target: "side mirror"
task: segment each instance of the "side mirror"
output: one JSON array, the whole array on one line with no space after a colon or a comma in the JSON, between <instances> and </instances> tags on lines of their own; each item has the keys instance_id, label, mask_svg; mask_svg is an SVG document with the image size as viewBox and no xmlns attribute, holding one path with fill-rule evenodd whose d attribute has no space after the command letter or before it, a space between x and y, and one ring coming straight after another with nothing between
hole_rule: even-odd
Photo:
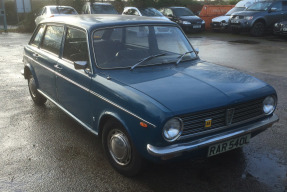
<instances>
[{"instance_id":1,"label":"side mirror","mask_svg":"<svg viewBox=\"0 0 287 192\"><path fill-rule=\"evenodd\" d=\"M198 56L199 53L199 49L197 48L195 48L195 52Z\"/></svg>"},{"instance_id":2,"label":"side mirror","mask_svg":"<svg viewBox=\"0 0 287 192\"><path fill-rule=\"evenodd\" d=\"M86 69L88 64L88 62L86 61L75 61L74 64L74 68L77 69Z\"/></svg>"}]
</instances>

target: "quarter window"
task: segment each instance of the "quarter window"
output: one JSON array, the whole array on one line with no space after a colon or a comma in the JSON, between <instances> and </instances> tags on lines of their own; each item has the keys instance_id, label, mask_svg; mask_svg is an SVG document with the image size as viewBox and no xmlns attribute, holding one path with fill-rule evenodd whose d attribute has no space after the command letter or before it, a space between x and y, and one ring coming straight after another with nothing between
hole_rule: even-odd
<instances>
[{"instance_id":1,"label":"quarter window","mask_svg":"<svg viewBox=\"0 0 287 192\"><path fill-rule=\"evenodd\" d=\"M77 29L69 28L68 28L65 42L64 46L64 50L63 57L71 61L88 61L88 54L87 41L85 32Z\"/></svg>"},{"instance_id":2,"label":"quarter window","mask_svg":"<svg viewBox=\"0 0 287 192\"><path fill-rule=\"evenodd\" d=\"M56 54L57 55L59 55L59 53L61 45L64 28L61 26L47 26L46 32L43 40L43 44L42 44L41 48Z\"/></svg>"},{"instance_id":3,"label":"quarter window","mask_svg":"<svg viewBox=\"0 0 287 192\"><path fill-rule=\"evenodd\" d=\"M44 31L44 25L41 25L38 29L37 34L33 37L35 38L31 41L31 45L34 45L38 47L42 38Z\"/></svg>"}]
</instances>

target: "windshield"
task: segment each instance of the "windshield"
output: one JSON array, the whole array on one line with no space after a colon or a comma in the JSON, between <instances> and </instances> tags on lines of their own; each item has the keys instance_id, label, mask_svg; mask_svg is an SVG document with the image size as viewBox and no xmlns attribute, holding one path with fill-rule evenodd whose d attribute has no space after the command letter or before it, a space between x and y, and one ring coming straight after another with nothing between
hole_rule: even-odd
<instances>
[{"instance_id":1,"label":"windshield","mask_svg":"<svg viewBox=\"0 0 287 192\"><path fill-rule=\"evenodd\" d=\"M194 16L194 13L190 10L187 8L173 8L173 11L176 16Z\"/></svg>"},{"instance_id":2,"label":"windshield","mask_svg":"<svg viewBox=\"0 0 287 192\"><path fill-rule=\"evenodd\" d=\"M77 13L73 8L65 7L54 7L50 8L51 13L54 14L77 14Z\"/></svg>"},{"instance_id":3,"label":"windshield","mask_svg":"<svg viewBox=\"0 0 287 192\"><path fill-rule=\"evenodd\" d=\"M118 12L116 11L112 5L98 4L93 4L93 9L92 13L95 14L118 14Z\"/></svg>"},{"instance_id":4,"label":"windshield","mask_svg":"<svg viewBox=\"0 0 287 192\"><path fill-rule=\"evenodd\" d=\"M143 9L139 9L139 10L143 16L159 17L163 16L159 11L153 8L147 8Z\"/></svg>"},{"instance_id":5,"label":"windshield","mask_svg":"<svg viewBox=\"0 0 287 192\"><path fill-rule=\"evenodd\" d=\"M226 13L225 15L227 16L231 16L232 13L241 11L245 10L245 7L235 7L233 8Z\"/></svg>"},{"instance_id":6,"label":"windshield","mask_svg":"<svg viewBox=\"0 0 287 192\"><path fill-rule=\"evenodd\" d=\"M126 68L138 67L150 65L157 65L169 63L176 63L181 55L185 53L193 50L189 42L179 28L174 26L152 26L119 27L98 30L93 33L93 43L97 66L103 69ZM184 55L181 62L197 58L196 53L192 52L191 53Z\"/></svg>"},{"instance_id":7,"label":"windshield","mask_svg":"<svg viewBox=\"0 0 287 192\"><path fill-rule=\"evenodd\" d=\"M269 6L273 3L271 2L257 2L253 4L246 9L248 11L264 11L268 10Z\"/></svg>"}]
</instances>

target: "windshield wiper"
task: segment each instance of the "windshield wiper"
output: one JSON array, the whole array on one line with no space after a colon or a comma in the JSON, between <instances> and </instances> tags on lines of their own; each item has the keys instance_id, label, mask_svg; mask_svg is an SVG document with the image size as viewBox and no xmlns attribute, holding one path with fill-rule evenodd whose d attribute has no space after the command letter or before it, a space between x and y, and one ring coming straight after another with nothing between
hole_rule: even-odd
<instances>
[{"instance_id":1,"label":"windshield wiper","mask_svg":"<svg viewBox=\"0 0 287 192\"><path fill-rule=\"evenodd\" d=\"M163 53L160 53L162 54L152 55L151 55L147 57L142 59L137 63L130 68L130 70L132 70L136 67L144 62L153 58L163 56L167 54Z\"/></svg>"},{"instance_id":2,"label":"windshield wiper","mask_svg":"<svg viewBox=\"0 0 287 192\"><path fill-rule=\"evenodd\" d=\"M193 51L189 51L184 53L177 58L179 58L176 63L178 65L180 63L184 56L190 53L195 52Z\"/></svg>"}]
</instances>

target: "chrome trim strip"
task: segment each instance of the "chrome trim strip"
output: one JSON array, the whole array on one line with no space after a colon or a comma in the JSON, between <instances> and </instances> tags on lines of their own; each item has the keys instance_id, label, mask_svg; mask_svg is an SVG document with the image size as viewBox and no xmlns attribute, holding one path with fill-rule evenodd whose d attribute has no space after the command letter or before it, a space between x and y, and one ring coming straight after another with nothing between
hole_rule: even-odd
<instances>
[{"instance_id":1,"label":"chrome trim strip","mask_svg":"<svg viewBox=\"0 0 287 192\"><path fill-rule=\"evenodd\" d=\"M263 131L279 120L278 116L276 114L272 114L274 115L270 117L261 121L244 126L234 130L230 130L226 132L210 136L195 140L185 143L181 143L168 146L164 147L158 147L147 144L147 150L150 155L160 157L164 156L177 155L183 152L197 150L218 143L237 137L238 137L257 131Z\"/></svg>"},{"instance_id":2,"label":"chrome trim strip","mask_svg":"<svg viewBox=\"0 0 287 192\"><path fill-rule=\"evenodd\" d=\"M191 138L202 135L218 131L225 129L231 128L235 126L237 126L241 124L248 123L248 122L256 120L261 118L267 115L264 114L250 119L247 119L247 120L236 123L226 126L220 127L213 129L200 132L191 134L189 135L182 136L178 138L178 140L182 140L184 139Z\"/></svg>"},{"instance_id":3,"label":"chrome trim strip","mask_svg":"<svg viewBox=\"0 0 287 192\"><path fill-rule=\"evenodd\" d=\"M98 135L98 132L97 132L92 129L87 125L80 120L71 113L68 111L63 107L47 95L40 90L38 89L36 90L48 99L58 107L62 110L68 115L71 117L81 125L91 132L96 135Z\"/></svg>"},{"instance_id":4,"label":"chrome trim strip","mask_svg":"<svg viewBox=\"0 0 287 192\"><path fill-rule=\"evenodd\" d=\"M137 115L122 107L106 98L99 94L81 85L74 81L59 73L41 64L37 61L36 61L32 58L26 55L24 55L28 58L32 60L46 69L56 74L56 75L61 77L73 84L92 94L96 96L104 101L105 101L120 109L125 112L129 114L142 121L143 121L148 124L155 128L156 128L156 126L148 121L145 120Z\"/></svg>"}]
</instances>

